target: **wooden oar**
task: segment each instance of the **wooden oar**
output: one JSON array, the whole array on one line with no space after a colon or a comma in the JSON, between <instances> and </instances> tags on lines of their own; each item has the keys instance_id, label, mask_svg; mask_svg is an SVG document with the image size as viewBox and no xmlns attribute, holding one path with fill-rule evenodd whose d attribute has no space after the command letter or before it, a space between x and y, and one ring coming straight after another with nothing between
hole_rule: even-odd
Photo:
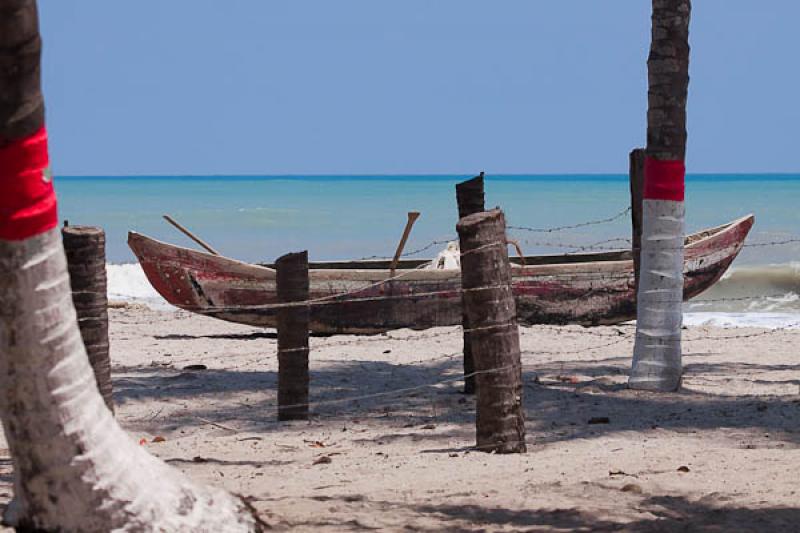
<instances>
[{"instance_id":1,"label":"wooden oar","mask_svg":"<svg viewBox=\"0 0 800 533\"><path fill-rule=\"evenodd\" d=\"M175 220L170 216L165 214L163 217L164 219L186 235L209 252L214 255L221 255L221 254L205 242Z\"/></svg>"},{"instance_id":2,"label":"wooden oar","mask_svg":"<svg viewBox=\"0 0 800 533\"><path fill-rule=\"evenodd\" d=\"M407 222L401 239L398 245L393 259L390 266L391 277L393 277L398 263L412 228L415 222L420 216L420 212L409 212Z\"/></svg>"},{"instance_id":3,"label":"wooden oar","mask_svg":"<svg viewBox=\"0 0 800 533\"><path fill-rule=\"evenodd\" d=\"M522 266L526 266L525 257L518 240L506 239L506 244L514 246L518 254Z\"/></svg>"}]
</instances>

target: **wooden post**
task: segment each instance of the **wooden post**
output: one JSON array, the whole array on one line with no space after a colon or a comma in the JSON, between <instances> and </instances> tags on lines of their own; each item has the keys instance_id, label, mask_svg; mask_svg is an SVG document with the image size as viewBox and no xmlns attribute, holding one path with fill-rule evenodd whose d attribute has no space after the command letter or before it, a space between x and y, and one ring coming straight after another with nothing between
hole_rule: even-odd
<instances>
[{"instance_id":1,"label":"wooden post","mask_svg":"<svg viewBox=\"0 0 800 533\"><path fill-rule=\"evenodd\" d=\"M280 308L277 313L278 354L279 367L278 388L278 420L307 420L309 412L309 310L307 306ZM276 261L277 295L280 303L301 302L309 299L308 251L285 254Z\"/></svg>"},{"instance_id":2,"label":"wooden post","mask_svg":"<svg viewBox=\"0 0 800 533\"><path fill-rule=\"evenodd\" d=\"M456 184L456 192L458 207L459 219L474 213L485 211L484 178L484 172L481 173L472 179Z\"/></svg>"},{"instance_id":3,"label":"wooden post","mask_svg":"<svg viewBox=\"0 0 800 533\"><path fill-rule=\"evenodd\" d=\"M113 412L113 404L109 349L107 285L105 246L105 234L102 228L87 226L65 226L62 230L62 238L68 266L72 292L72 298L76 311L81 334L91 366L94 372L99 390L108 408Z\"/></svg>"},{"instance_id":4,"label":"wooden post","mask_svg":"<svg viewBox=\"0 0 800 533\"><path fill-rule=\"evenodd\" d=\"M485 208L484 189L484 171L479 176L463 182L456 185L456 191L459 219L475 213L483 212ZM463 364L465 377L464 394L474 394L475 390L474 365L471 348L469 328L470 326L465 308L462 303L463 350Z\"/></svg>"},{"instance_id":5,"label":"wooden post","mask_svg":"<svg viewBox=\"0 0 800 533\"><path fill-rule=\"evenodd\" d=\"M501 210L495 209L486 212L473 214L461 219L457 226L461 247L461 269L464 306L472 329L470 339L476 374L477 400L476 436L479 449L483 451L502 453L526 452L519 336L516 315L516 307L511 286L511 268L507 251L505 218Z\"/></svg>"},{"instance_id":6,"label":"wooden post","mask_svg":"<svg viewBox=\"0 0 800 533\"><path fill-rule=\"evenodd\" d=\"M643 201L645 149L637 148L630 152L629 161L630 192L631 198L632 240L632 252L635 276L635 286L638 295L638 290L640 271L641 241L642 233L642 217Z\"/></svg>"}]
</instances>

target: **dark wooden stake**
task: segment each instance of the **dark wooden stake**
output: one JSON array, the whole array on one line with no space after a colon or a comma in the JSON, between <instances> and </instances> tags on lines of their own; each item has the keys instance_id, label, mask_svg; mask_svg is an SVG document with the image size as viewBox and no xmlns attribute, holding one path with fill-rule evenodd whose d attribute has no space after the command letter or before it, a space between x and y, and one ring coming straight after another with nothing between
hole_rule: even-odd
<instances>
[{"instance_id":1,"label":"dark wooden stake","mask_svg":"<svg viewBox=\"0 0 800 533\"><path fill-rule=\"evenodd\" d=\"M458 207L459 219L474 213L483 212L485 208L484 181L484 171L472 179L456 184L456 192Z\"/></svg>"},{"instance_id":2,"label":"dark wooden stake","mask_svg":"<svg viewBox=\"0 0 800 533\"><path fill-rule=\"evenodd\" d=\"M460 183L456 185L456 191L459 219L475 213L483 212L485 208L484 183L484 171L479 176ZM464 394L474 394L475 390L474 365L470 342L469 323L466 311L462 303L463 351L463 364L465 377Z\"/></svg>"},{"instance_id":3,"label":"dark wooden stake","mask_svg":"<svg viewBox=\"0 0 800 533\"><path fill-rule=\"evenodd\" d=\"M516 307L511 286L511 270L506 243L506 226L503 212L497 208L486 212L473 214L461 219L457 225L462 254L461 269L464 305L471 327L470 343L475 365L477 392L477 412L476 425L477 445L481 451L503 453L526 452L524 417L522 402L522 385L519 336L516 315Z\"/></svg>"},{"instance_id":4,"label":"dark wooden stake","mask_svg":"<svg viewBox=\"0 0 800 533\"><path fill-rule=\"evenodd\" d=\"M278 420L307 420L309 412L309 310L307 306L294 306L279 309L277 313L278 354L279 367L278 388ZM285 303L306 301L309 297L308 251L285 254L276 261L277 294L280 302Z\"/></svg>"},{"instance_id":5,"label":"dark wooden stake","mask_svg":"<svg viewBox=\"0 0 800 533\"><path fill-rule=\"evenodd\" d=\"M646 150L639 148L630 151L629 161L630 192L631 198L632 240L632 249L635 277L635 285L638 294L638 289L640 270L641 242L642 230L643 191L644 187L644 169Z\"/></svg>"},{"instance_id":6,"label":"dark wooden stake","mask_svg":"<svg viewBox=\"0 0 800 533\"><path fill-rule=\"evenodd\" d=\"M105 234L102 228L87 226L65 226L62 230L62 237L68 265L72 291L72 298L76 311L81 334L89 360L94 372L99 390L108 408L113 412L114 408L113 404L109 349L107 283L105 245Z\"/></svg>"}]
</instances>

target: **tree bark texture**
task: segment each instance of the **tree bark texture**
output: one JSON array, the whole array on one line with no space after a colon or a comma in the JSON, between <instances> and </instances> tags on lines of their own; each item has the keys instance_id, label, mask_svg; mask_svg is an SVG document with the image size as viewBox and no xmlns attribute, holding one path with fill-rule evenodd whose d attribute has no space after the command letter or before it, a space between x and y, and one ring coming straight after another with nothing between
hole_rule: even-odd
<instances>
[{"instance_id":1,"label":"tree bark texture","mask_svg":"<svg viewBox=\"0 0 800 533\"><path fill-rule=\"evenodd\" d=\"M473 214L461 219L457 226L462 251L461 268L464 305L472 328L470 340L475 363L477 398L476 438L478 448L483 451L503 453L526 452L523 405L519 334L516 317L516 307L511 288L511 271L506 242L506 224L502 211L496 210Z\"/></svg>"},{"instance_id":2,"label":"tree bark texture","mask_svg":"<svg viewBox=\"0 0 800 533\"><path fill-rule=\"evenodd\" d=\"M634 266L635 287L638 292L640 273L641 244L642 230L642 219L645 161L645 149L638 148L631 151L629 157L629 171L631 206L632 234L632 254Z\"/></svg>"},{"instance_id":3,"label":"tree bark texture","mask_svg":"<svg viewBox=\"0 0 800 533\"><path fill-rule=\"evenodd\" d=\"M278 384L278 419L282 421L289 420L307 420L309 412L309 310L307 306L293 306L279 309L277 315L279 373ZM276 261L276 279L278 300L283 303L303 302L309 299L308 253L304 252L285 254Z\"/></svg>"},{"instance_id":4,"label":"tree bark texture","mask_svg":"<svg viewBox=\"0 0 800 533\"><path fill-rule=\"evenodd\" d=\"M100 392L108 408L113 412L113 404L110 357L109 352L107 284L105 246L105 233L101 228L85 226L68 226L62 229L62 238L67 260L73 300L82 337Z\"/></svg>"},{"instance_id":5,"label":"tree bark texture","mask_svg":"<svg viewBox=\"0 0 800 533\"><path fill-rule=\"evenodd\" d=\"M691 0L653 0L651 49L648 61L648 122L645 170L645 189L643 205L640 277L637 298L637 330L629 387L637 389L660 391L674 391L680 387L682 371L681 340L683 285L684 223L685 210L683 200L686 142L686 108L689 79L689 26L691 10ZM663 194L665 182L680 189L680 195ZM669 167L680 168L680 174L661 182Z\"/></svg>"},{"instance_id":6,"label":"tree bark texture","mask_svg":"<svg viewBox=\"0 0 800 533\"><path fill-rule=\"evenodd\" d=\"M259 531L259 527L245 503L224 491L192 483L186 476L148 454L143 447L131 440L115 421L99 393L78 328L59 230L54 229L22 241L0 241L0 350L0 411L3 417L3 426L13 459L15 480L14 497L4 516L5 523L24 530L94 533L113 531L157 532L223 531L230 532Z\"/></svg>"},{"instance_id":7,"label":"tree bark texture","mask_svg":"<svg viewBox=\"0 0 800 533\"><path fill-rule=\"evenodd\" d=\"M9 142L29 136L42 127L44 123L44 106L40 82L40 67L41 41L38 29L38 14L36 0L1 0L0 8L0 147L7 145Z\"/></svg>"},{"instance_id":8,"label":"tree bark texture","mask_svg":"<svg viewBox=\"0 0 800 533\"><path fill-rule=\"evenodd\" d=\"M475 213L483 212L485 208L484 181L484 173L481 171L480 175L456 185L456 193L459 219ZM471 350L469 318L464 307L462 314L463 342L463 364L465 379L464 394L475 394L474 360Z\"/></svg>"},{"instance_id":9,"label":"tree bark texture","mask_svg":"<svg viewBox=\"0 0 800 533\"><path fill-rule=\"evenodd\" d=\"M46 531L96 533L112 531L143 532L169 531L182 532L205 531L238 532L260 531L262 527L246 502L221 490L192 483L186 476L150 455L128 437L114 419L99 392L78 327L66 259L59 230L55 226L55 198L45 174L47 138L43 131L44 110L40 86L40 44L36 0L0 0L0 151L0 187L3 191L0 224L4 236L0 241L0 415L14 466L14 497L2 519L19 531ZM46 209L46 217L36 218L39 208ZM30 194L32 190L41 191L42 198Z\"/></svg>"},{"instance_id":10,"label":"tree bark texture","mask_svg":"<svg viewBox=\"0 0 800 533\"><path fill-rule=\"evenodd\" d=\"M648 63L647 155L658 160L685 160L687 134L686 127L686 110L689 80L689 27L691 11L691 0L652 0L652 21L651 46Z\"/></svg>"}]
</instances>

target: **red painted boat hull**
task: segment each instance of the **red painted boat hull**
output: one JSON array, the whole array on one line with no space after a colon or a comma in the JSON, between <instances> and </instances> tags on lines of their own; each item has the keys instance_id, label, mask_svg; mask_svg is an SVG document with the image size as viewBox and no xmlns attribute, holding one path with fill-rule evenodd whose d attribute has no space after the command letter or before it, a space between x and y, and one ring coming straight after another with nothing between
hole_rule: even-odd
<instances>
[{"instance_id":1,"label":"red painted boat hull","mask_svg":"<svg viewBox=\"0 0 800 533\"><path fill-rule=\"evenodd\" d=\"M462 315L459 270L423 270L416 268L424 261L405 261L400 263L395 280L380 283L391 276L383 261L366 262L312 263L310 267L311 299L321 299L310 306L312 331L323 333L373 333L402 328L420 329L460 324ZM516 299L518 319L521 324L577 324L586 325L615 324L634 319L636 313L633 265L629 250L602 253L527 257L526 266L513 267L513 288ZM128 241L151 284L169 303L185 310L234 322L265 327L275 327L277 298L274 269L167 244L131 231ZM725 225L687 236L684 269L684 299L695 297L718 281L739 253L754 222L753 216L747 216Z\"/></svg>"}]
</instances>

